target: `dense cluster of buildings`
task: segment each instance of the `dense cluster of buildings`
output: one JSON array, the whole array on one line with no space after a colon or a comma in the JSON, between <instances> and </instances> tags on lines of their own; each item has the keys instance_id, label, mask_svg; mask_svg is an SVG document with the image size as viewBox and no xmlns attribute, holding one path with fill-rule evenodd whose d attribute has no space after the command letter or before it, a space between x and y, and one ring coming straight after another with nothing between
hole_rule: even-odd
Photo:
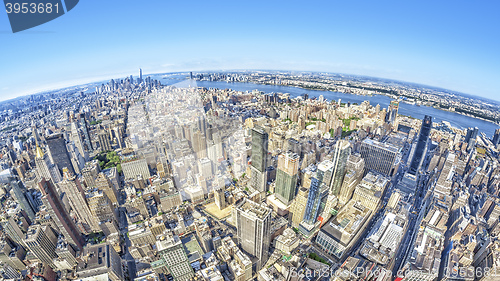
<instances>
[{"instance_id":1,"label":"dense cluster of buildings","mask_svg":"<svg viewBox=\"0 0 500 281\"><path fill-rule=\"evenodd\" d=\"M9 115L0 126L0 156L0 273L2 280L212 280L294 280L494 280L491 274L500 263L500 185L498 156L500 130L490 139L473 127L463 130L432 122L431 115L419 120L398 115L399 101L394 100L386 110L370 103L353 104L303 97L293 98L283 93L240 92L227 89L198 88L192 79L173 86L165 86L150 77L144 78L131 77L98 86L95 91L79 92L69 95L64 91L31 98L31 103ZM228 79L216 75L198 79Z\"/></svg>"}]
</instances>

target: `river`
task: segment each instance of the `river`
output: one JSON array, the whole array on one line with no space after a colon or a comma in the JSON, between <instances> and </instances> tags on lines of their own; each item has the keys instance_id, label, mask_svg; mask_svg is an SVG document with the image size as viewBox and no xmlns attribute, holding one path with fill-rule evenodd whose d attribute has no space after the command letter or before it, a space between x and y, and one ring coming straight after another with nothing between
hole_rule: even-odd
<instances>
[{"instance_id":1,"label":"river","mask_svg":"<svg viewBox=\"0 0 500 281\"><path fill-rule=\"evenodd\" d=\"M350 102L359 104L367 99L373 107L380 103L381 108L387 108L392 99L386 96L380 95L367 96L343 93L327 91L309 90L295 87L274 85L264 85L252 83L231 83L220 81L196 81L197 87L215 88L219 88L223 89L227 88L239 91L247 91L258 90L267 93L289 93L292 99L293 98L307 94L311 97L318 97L321 95L328 100L340 100L345 103ZM500 127L494 123L452 112L442 110L431 107L414 105L401 102L399 108L399 114L421 119L426 115L432 116L433 122L438 123L443 121L447 121L454 127L462 129L469 127L478 127L479 131L484 133L490 137L494 134L495 130ZM169 85L181 81L180 77L175 79L163 77L159 76L152 78L160 80L162 84Z\"/></svg>"}]
</instances>

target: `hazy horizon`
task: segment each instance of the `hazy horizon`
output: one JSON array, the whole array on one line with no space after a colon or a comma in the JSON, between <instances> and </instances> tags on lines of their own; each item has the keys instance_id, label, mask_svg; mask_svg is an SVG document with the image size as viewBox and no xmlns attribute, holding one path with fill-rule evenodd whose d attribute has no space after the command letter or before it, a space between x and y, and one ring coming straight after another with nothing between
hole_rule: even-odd
<instances>
[{"instance_id":1,"label":"hazy horizon","mask_svg":"<svg viewBox=\"0 0 500 281\"><path fill-rule=\"evenodd\" d=\"M431 89L438 89L446 91L450 91L460 95L467 95L473 97L480 98L500 103L500 95L497 100L473 94L461 92L456 90L443 88L439 86L421 84L417 82L397 80L392 78L382 77L378 77L363 75L349 73L333 72L325 71L303 70L268 69L229 69L227 70L197 70L191 72L246 72L254 72L258 71L275 72L281 71L286 72L322 73L350 76L371 79L376 79L385 80L401 84L410 84ZM48 87L45 89L24 94L15 97L4 99L0 95L0 103L3 102L33 95L42 94L46 92L50 92L73 87L78 87L96 83L108 81L112 79L118 79L127 78L131 75L134 77L138 77L139 68L134 75L134 73L119 75L113 75L96 79L91 81L84 81L80 83L62 82L60 87ZM143 76L160 75L166 74L183 73L189 74L190 70L184 70L180 71L161 72L147 73L143 72Z\"/></svg>"},{"instance_id":2,"label":"hazy horizon","mask_svg":"<svg viewBox=\"0 0 500 281\"><path fill-rule=\"evenodd\" d=\"M443 2L427 1L415 3L392 2L384 4L367 1L353 3L320 1L305 4L301 2L253 1L249 3L235 3L231 1L209 2L174 2L152 1L131 4L120 1L89 2L81 1L73 10L59 18L30 30L11 34L7 13L0 13L0 60L2 64L0 71L0 99L5 100L37 92L100 80L135 73L140 66L146 74L182 71L199 71L209 69L279 69L339 73L375 77L431 86L496 100L499 93L496 81L500 75L499 39L496 35L500 20L495 14L500 6L498 2L478 3L463 2L450 4Z\"/></svg>"}]
</instances>

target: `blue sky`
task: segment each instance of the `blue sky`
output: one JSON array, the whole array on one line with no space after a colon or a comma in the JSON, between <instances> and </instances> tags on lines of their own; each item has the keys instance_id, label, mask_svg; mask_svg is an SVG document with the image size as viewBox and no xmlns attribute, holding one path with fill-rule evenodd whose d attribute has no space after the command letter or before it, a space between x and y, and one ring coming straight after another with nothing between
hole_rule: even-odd
<instances>
[{"instance_id":1,"label":"blue sky","mask_svg":"<svg viewBox=\"0 0 500 281\"><path fill-rule=\"evenodd\" d=\"M141 67L144 73L230 69L271 69L325 71L365 75L426 84L500 100L499 82L500 74L500 30L500 1L248 1L178 1L150 0L146 1L82 0L73 10L58 19L26 31L12 34L6 12L0 10L0 100L60 87L136 74Z\"/></svg>"}]
</instances>

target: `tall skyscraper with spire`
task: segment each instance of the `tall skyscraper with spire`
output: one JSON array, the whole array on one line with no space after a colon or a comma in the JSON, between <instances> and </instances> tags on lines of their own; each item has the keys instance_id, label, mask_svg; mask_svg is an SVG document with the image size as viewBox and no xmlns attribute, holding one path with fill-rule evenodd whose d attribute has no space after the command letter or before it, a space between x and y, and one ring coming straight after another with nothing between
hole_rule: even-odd
<instances>
[{"instance_id":1,"label":"tall skyscraper with spire","mask_svg":"<svg viewBox=\"0 0 500 281\"><path fill-rule=\"evenodd\" d=\"M37 144L36 149L35 162L37 169L37 174L39 179L45 178L46 180L50 179L54 182L56 183L62 180L61 174L57 166L57 165L52 164L49 158Z\"/></svg>"},{"instance_id":2,"label":"tall skyscraper with spire","mask_svg":"<svg viewBox=\"0 0 500 281\"><path fill-rule=\"evenodd\" d=\"M84 244L84 240L77 228L75 224L67 212L65 208L53 183L49 180L42 179L38 184L40 190L42 194L42 201L55 224L57 229L65 238L75 249L83 249Z\"/></svg>"}]
</instances>

